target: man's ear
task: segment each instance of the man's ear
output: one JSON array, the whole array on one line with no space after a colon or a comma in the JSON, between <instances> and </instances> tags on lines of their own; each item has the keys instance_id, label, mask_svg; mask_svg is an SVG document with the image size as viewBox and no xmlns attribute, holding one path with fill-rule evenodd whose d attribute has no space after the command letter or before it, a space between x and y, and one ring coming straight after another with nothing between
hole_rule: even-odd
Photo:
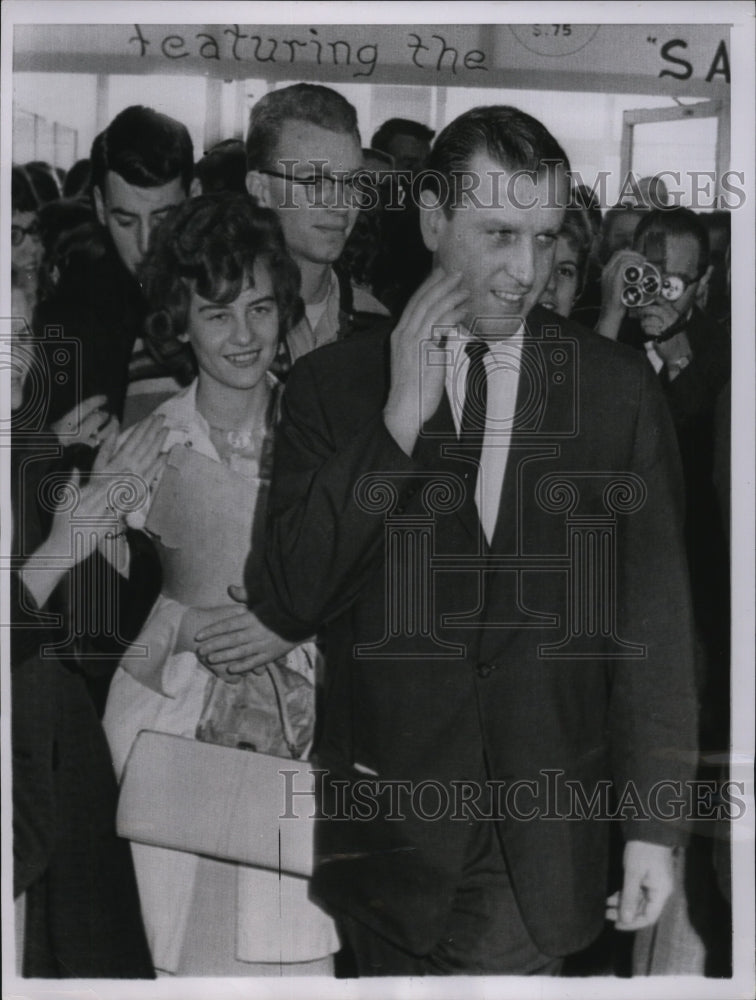
<instances>
[{"instance_id":1,"label":"man's ear","mask_svg":"<svg viewBox=\"0 0 756 1000\"><path fill-rule=\"evenodd\" d=\"M445 210L436 194L426 189L421 191L419 196L420 218L420 226L423 239L428 250L434 253L438 250L440 241L449 220Z\"/></svg>"},{"instance_id":2,"label":"man's ear","mask_svg":"<svg viewBox=\"0 0 756 1000\"><path fill-rule=\"evenodd\" d=\"M273 207L273 202L270 189L269 178L265 175L255 170L251 170L246 175L246 188L249 193L261 207L269 208Z\"/></svg>"},{"instance_id":3,"label":"man's ear","mask_svg":"<svg viewBox=\"0 0 756 1000\"><path fill-rule=\"evenodd\" d=\"M104 227L106 224L104 197L102 191L99 186L94 186L93 191L93 198L98 222Z\"/></svg>"},{"instance_id":4,"label":"man's ear","mask_svg":"<svg viewBox=\"0 0 756 1000\"><path fill-rule=\"evenodd\" d=\"M709 265L705 273L699 280L696 287L695 300L699 308L705 310L708 300L709 290L709 283L714 270L713 265Z\"/></svg>"}]
</instances>

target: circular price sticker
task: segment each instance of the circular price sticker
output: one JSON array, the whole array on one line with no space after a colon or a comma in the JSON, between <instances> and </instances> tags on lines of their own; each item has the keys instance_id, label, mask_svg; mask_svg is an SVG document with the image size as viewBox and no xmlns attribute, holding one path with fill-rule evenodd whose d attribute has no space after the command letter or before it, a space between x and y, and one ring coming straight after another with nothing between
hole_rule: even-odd
<instances>
[{"instance_id":1,"label":"circular price sticker","mask_svg":"<svg viewBox=\"0 0 756 1000\"><path fill-rule=\"evenodd\" d=\"M563 56L577 52L590 42L599 30L600 25L574 24L523 24L509 26L513 34L522 45L534 53L546 56Z\"/></svg>"}]
</instances>

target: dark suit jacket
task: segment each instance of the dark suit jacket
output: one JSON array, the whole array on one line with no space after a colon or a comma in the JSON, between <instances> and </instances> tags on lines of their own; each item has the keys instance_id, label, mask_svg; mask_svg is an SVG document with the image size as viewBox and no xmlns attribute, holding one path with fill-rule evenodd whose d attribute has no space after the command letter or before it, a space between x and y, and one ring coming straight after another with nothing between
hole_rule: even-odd
<instances>
[{"instance_id":1,"label":"dark suit jacket","mask_svg":"<svg viewBox=\"0 0 756 1000\"><path fill-rule=\"evenodd\" d=\"M82 252L72 257L51 294L38 303L34 319L35 332L49 343L47 352L52 360L48 361L45 383L46 417L48 424L56 421L79 402L97 394L105 394L108 402L102 407L122 420L129 377L129 365L136 338L143 333L146 307L137 279L127 271L110 241L106 239L104 248L92 247L91 253ZM53 330L62 335L64 351L60 355L66 361L58 362Z\"/></svg>"},{"instance_id":2,"label":"dark suit jacket","mask_svg":"<svg viewBox=\"0 0 756 1000\"><path fill-rule=\"evenodd\" d=\"M39 610L15 571L10 574L14 895L25 893L22 975L43 978L155 978L144 930L129 843L116 835L115 818L118 791L106 738L81 674L64 666L51 650L66 638L66 619L47 606ZM22 564L47 535L37 507L37 487L43 476L57 467L42 443L13 449L11 483L15 528L12 552L16 563ZM109 583L101 571L92 578Z\"/></svg>"},{"instance_id":3,"label":"dark suit jacket","mask_svg":"<svg viewBox=\"0 0 756 1000\"><path fill-rule=\"evenodd\" d=\"M484 812L459 802L462 783L527 781L497 824L521 913L536 944L549 955L564 955L586 946L603 928L609 823L584 816L561 782L571 781L587 798L611 780L625 805L628 793L646 807L656 782L691 778L696 719L692 674L691 617L681 527L682 494L674 435L661 393L644 358L537 308L529 318L518 393L517 415L492 547L482 537L473 495L475 466L449 453L459 449L446 397L409 458L397 446L381 419L389 384L388 339L363 337L315 351L295 364L284 397L275 461L268 554L268 603L257 610L270 626L292 637L323 631L327 663L318 757L325 768L313 893L336 912L346 912L420 955L438 941L460 876L470 827ZM409 542L386 542L402 518L414 516L435 560L429 603L413 602L418 616L389 636L387 625L412 599L406 580ZM683 838L680 825L643 816L644 809L625 808L624 836L674 845ZM587 565L599 557L604 583L592 590ZM371 800L370 771L381 783ZM440 482L433 500L425 487ZM448 792L449 808L437 805Z\"/></svg>"}]
</instances>

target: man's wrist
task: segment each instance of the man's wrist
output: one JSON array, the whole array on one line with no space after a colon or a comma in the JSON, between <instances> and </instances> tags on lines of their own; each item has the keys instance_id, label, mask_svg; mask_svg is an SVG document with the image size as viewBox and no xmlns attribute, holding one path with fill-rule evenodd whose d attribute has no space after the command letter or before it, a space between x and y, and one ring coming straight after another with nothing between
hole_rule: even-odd
<instances>
[{"instance_id":1,"label":"man's wrist","mask_svg":"<svg viewBox=\"0 0 756 1000\"><path fill-rule=\"evenodd\" d=\"M406 455L411 456L419 433L419 428L415 426L416 421L411 414L402 409L393 407L389 404L383 409L383 421L389 433Z\"/></svg>"}]
</instances>

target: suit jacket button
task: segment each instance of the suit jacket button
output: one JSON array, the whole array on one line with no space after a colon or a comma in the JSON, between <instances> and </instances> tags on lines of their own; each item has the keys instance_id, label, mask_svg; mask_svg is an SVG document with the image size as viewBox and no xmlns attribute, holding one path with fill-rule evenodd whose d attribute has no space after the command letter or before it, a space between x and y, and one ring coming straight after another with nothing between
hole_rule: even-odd
<instances>
[{"instance_id":1,"label":"suit jacket button","mask_svg":"<svg viewBox=\"0 0 756 1000\"><path fill-rule=\"evenodd\" d=\"M487 678L492 672L496 668L496 664L482 662L477 664L476 669L478 676L482 679Z\"/></svg>"}]
</instances>

